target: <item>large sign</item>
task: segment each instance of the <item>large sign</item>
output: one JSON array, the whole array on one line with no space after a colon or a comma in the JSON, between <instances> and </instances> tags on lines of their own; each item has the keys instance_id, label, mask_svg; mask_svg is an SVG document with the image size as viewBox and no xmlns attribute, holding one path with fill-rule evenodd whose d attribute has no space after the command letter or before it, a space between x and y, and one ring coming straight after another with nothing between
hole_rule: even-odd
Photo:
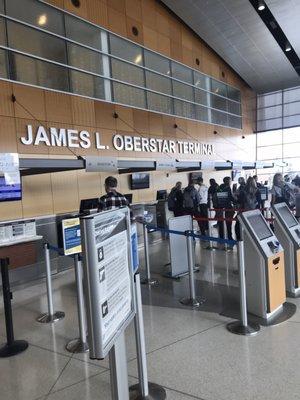
<instances>
[{"instance_id":1,"label":"large sign","mask_svg":"<svg viewBox=\"0 0 300 400\"><path fill-rule=\"evenodd\" d=\"M70 218L68 219L62 220L63 243L64 249L64 253L65 255L69 255L81 253L81 237L80 222L79 218Z\"/></svg>"},{"instance_id":2,"label":"large sign","mask_svg":"<svg viewBox=\"0 0 300 400\"><path fill-rule=\"evenodd\" d=\"M38 126L35 130L32 125L27 125L27 134L23 136L19 139L23 145L45 145L51 147L64 147L89 149L93 142L97 150L108 150L111 148L118 151L151 152L166 153L172 154L211 155L215 154L213 144L207 143L188 141L182 139L178 140L173 140L154 137L146 137L117 134L113 135L111 145L104 145L100 133L96 132L92 134L86 130L81 130L61 128L51 127L47 129L43 126Z\"/></svg>"},{"instance_id":3,"label":"large sign","mask_svg":"<svg viewBox=\"0 0 300 400\"><path fill-rule=\"evenodd\" d=\"M128 207L116 210L112 210L81 218L83 246L83 257L84 265L88 328L90 351L90 359L101 359L105 357L117 338L132 320L135 314L133 290L133 274L131 258L131 233Z\"/></svg>"}]
</instances>

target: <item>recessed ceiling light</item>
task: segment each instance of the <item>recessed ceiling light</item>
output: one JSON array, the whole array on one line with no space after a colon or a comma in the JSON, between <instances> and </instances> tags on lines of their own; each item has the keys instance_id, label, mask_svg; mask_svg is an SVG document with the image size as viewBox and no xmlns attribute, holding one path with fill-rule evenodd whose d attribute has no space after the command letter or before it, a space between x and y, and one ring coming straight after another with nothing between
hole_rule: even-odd
<instances>
[{"instance_id":1,"label":"recessed ceiling light","mask_svg":"<svg viewBox=\"0 0 300 400\"><path fill-rule=\"evenodd\" d=\"M288 52L292 50L292 48L289 42L287 42L285 47L285 51Z\"/></svg>"},{"instance_id":2,"label":"recessed ceiling light","mask_svg":"<svg viewBox=\"0 0 300 400\"><path fill-rule=\"evenodd\" d=\"M38 25L43 26L47 23L47 15L45 14L43 14L39 16L38 19Z\"/></svg>"},{"instance_id":3,"label":"recessed ceiling light","mask_svg":"<svg viewBox=\"0 0 300 400\"><path fill-rule=\"evenodd\" d=\"M259 11L263 11L265 8L266 7L264 1L259 1L258 4L258 9Z\"/></svg>"}]
</instances>

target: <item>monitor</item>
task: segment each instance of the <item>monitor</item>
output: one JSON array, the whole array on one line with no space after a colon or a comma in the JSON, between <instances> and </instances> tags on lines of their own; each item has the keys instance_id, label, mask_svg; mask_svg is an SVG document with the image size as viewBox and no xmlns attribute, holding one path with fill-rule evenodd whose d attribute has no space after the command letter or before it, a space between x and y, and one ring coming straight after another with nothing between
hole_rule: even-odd
<instances>
[{"instance_id":1,"label":"monitor","mask_svg":"<svg viewBox=\"0 0 300 400\"><path fill-rule=\"evenodd\" d=\"M157 191L156 200L166 200L167 198L167 190L159 190Z\"/></svg>"},{"instance_id":2,"label":"monitor","mask_svg":"<svg viewBox=\"0 0 300 400\"><path fill-rule=\"evenodd\" d=\"M99 198L93 198L89 199L82 199L80 203L80 213L82 213L87 212L91 210L98 209L99 205Z\"/></svg>"},{"instance_id":3,"label":"monitor","mask_svg":"<svg viewBox=\"0 0 300 400\"><path fill-rule=\"evenodd\" d=\"M189 182L192 183L197 183L199 178L201 178L203 176L202 172L191 172L189 176Z\"/></svg>"},{"instance_id":4,"label":"monitor","mask_svg":"<svg viewBox=\"0 0 300 400\"><path fill-rule=\"evenodd\" d=\"M259 187L258 189L260 193L261 199L263 201L269 200L268 199L268 187L262 186L264 187Z\"/></svg>"},{"instance_id":5,"label":"monitor","mask_svg":"<svg viewBox=\"0 0 300 400\"><path fill-rule=\"evenodd\" d=\"M149 188L150 186L150 174L148 173L133 173L131 176L131 190L142 189Z\"/></svg>"},{"instance_id":6,"label":"monitor","mask_svg":"<svg viewBox=\"0 0 300 400\"><path fill-rule=\"evenodd\" d=\"M267 224L265 220L262 215L263 214L254 214L256 215L251 215L247 217L247 219L253 230L257 236L260 241L273 236L273 233Z\"/></svg>"},{"instance_id":7,"label":"monitor","mask_svg":"<svg viewBox=\"0 0 300 400\"><path fill-rule=\"evenodd\" d=\"M1 178L0 176L0 202L7 201L14 201L21 200L22 198L22 188L21 183L17 184L7 184L3 175Z\"/></svg>"},{"instance_id":8,"label":"monitor","mask_svg":"<svg viewBox=\"0 0 300 400\"><path fill-rule=\"evenodd\" d=\"M299 224L298 223L298 222L286 204L282 205L284 206L278 207L278 212L289 228L293 227Z\"/></svg>"},{"instance_id":9,"label":"monitor","mask_svg":"<svg viewBox=\"0 0 300 400\"><path fill-rule=\"evenodd\" d=\"M133 196L133 194L124 194L124 196L127 200L129 204L132 204Z\"/></svg>"}]
</instances>

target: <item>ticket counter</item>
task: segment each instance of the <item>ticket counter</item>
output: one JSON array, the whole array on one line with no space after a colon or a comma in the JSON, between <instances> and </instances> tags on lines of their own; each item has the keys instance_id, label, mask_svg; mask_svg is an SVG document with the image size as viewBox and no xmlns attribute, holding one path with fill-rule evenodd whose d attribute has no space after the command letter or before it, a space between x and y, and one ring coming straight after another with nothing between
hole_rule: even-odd
<instances>
[{"instance_id":1,"label":"ticket counter","mask_svg":"<svg viewBox=\"0 0 300 400\"><path fill-rule=\"evenodd\" d=\"M300 225L296 218L285 203L282 203L273 205L272 210L275 217L274 226L276 235L280 241L284 249L285 259L285 270L286 290L289 295L293 297L298 297L300 293Z\"/></svg>"},{"instance_id":2,"label":"ticket counter","mask_svg":"<svg viewBox=\"0 0 300 400\"><path fill-rule=\"evenodd\" d=\"M242 224L245 249L245 265L246 277L247 303L248 311L253 314L266 320L270 319L281 312L283 308L283 304L286 300L285 287L284 252L282 247L259 210L255 210L242 213L240 219Z\"/></svg>"}]
</instances>

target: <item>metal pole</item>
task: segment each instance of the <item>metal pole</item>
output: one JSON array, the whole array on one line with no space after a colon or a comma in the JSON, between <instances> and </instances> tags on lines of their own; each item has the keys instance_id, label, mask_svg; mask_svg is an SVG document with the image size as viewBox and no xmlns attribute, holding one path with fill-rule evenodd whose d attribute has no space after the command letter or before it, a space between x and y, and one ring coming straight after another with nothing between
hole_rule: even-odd
<instances>
[{"instance_id":1,"label":"metal pole","mask_svg":"<svg viewBox=\"0 0 300 400\"><path fill-rule=\"evenodd\" d=\"M47 295L48 309L48 313L43 314L37 318L37 321L41 323L52 323L62 319L65 317L65 313L61 311L58 311L54 312L53 303L52 287L51 272L51 267L50 256L49 243L44 243L45 264L46 266L46 279Z\"/></svg>"},{"instance_id":2,"label":"metal pole","mask_svg":"<svg viewBox=\"0 0 300 400\"><path fill-rule=\"evenodd\" d=\"M229 238L227 236L227 230L226 219L225 221L226 217L226 213L224 209L222 211L223 225L223 229L224 239L225 239ZM228 250L228 245L226 242L224 245L224 249L225 251Z\"/></svg>"},{"instance_id":3,"label":"metal pole","mask_svg":"<svg viewBox=\"0 0 300 400\"><path fill-rule=\"evenodd\" d=\"M146 271L146 277L142 279L141 283L144 284L152 285L156 285L158 284L158 280L154 279L151 279L150 268L149 248L148 235L148 230L147 225L145 222L143 225L144 250L145 263Z\"/></svg>"},{"instance_id":4,"label":"metal pole","mask_svg":"<svg viewBox=\"0 0 300 400\"><path fill-rule=\"evenodd\" d=\"M142 304L140 281L140 277L139 273L135 275L135 287L136 309L136 315L134 320L136 340L137 358L138 369L139 383L130 387L130 399L133 400L143 399L152 400L164 400L166 397L166 393L164 388L156 384L148 382L147 362L146 355L145 337L144 330L144 326Z\"/></svg>"},{"instance_id":5,"label":"metal pole","mask_svg":"<svg viewBox=\"0 0 300 400\"><path fill-rule=\"evenodd\" d=\"M196 296L195 292L194 271L194 267L193 246L193 242L192 231L186 231L187 253L188 262L189 276L189 283L190 297L181 299L180 301L182 304L194 307L198 307L205 302L205 299L200 298Z\"/></svg>"},{"instance_id":6,"label":"metal pole","mask_svg":"<svg viewBox=\"0 0 300 400\"><path fill-rule=\"evenodd\" d=\"M238 241L237 247L238 249L238 263L239 275L240 297L240 321L230 322L232 323L227 324L227 329L232 333L241 335L252 336L258 333L260 329L259 325L255 323L248 323L247 308L246 282L245 269L244 245L244 241ZM241 232L242 230L242 224L241 226Z\"/></svg>"},{"instance_id":7,"label":"metal pole","mask_svg":"<svg viewBox=\"0 0 300 400\"><path fill-rule=\"evenodd\" d=\"M126 351L125 336L124 331L117 339L109 354L111 385L112 400L129 400L128 375L127 364Z\"/></svg>"},{"instance_id":8,"label":"metal pole","mask_svg":"<svg viewBox=\"0 0 300 400\"><path fill-rule=\"evenodd\" d=\"M88 351L89 347L87 341L87 337L86 333L87 331L85 315L85 309L83 287L82 260L80 254L74 254L74 262L75 276L77 292L77 310L78 314L79 334L79 338L71 340L66 346L67 350L72 353L84 353Z\"/></svg>"},{"instance_id":9,"label":"metal pole","mask_svg":"<svg viewBox=\"0 0 300 400\"><path fill-rule=\"evenodd\" d=\"M3 297L5 316L7 342L4 346L0 348L0 358L8 357L12 356L24 351L28 348L28 342L21 340L15 340L14 337L13 321L12 316L12 308L11 306L12 294L10 290L9 275L8 267L9 265L9 259L5 258L0 260L1 264L2 287L3 293Z\"/></svg>"}]
</instances>

